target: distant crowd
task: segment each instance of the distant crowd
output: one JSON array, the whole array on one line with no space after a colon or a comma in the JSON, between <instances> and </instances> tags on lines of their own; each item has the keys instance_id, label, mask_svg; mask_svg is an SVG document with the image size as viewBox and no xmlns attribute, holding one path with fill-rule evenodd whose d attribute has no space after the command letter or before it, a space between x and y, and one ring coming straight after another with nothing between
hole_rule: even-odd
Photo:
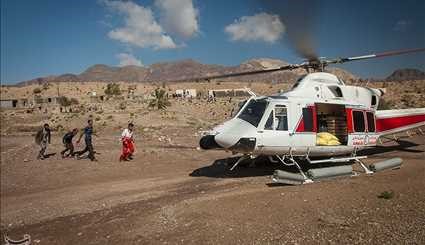
<instances>
[{"instance_id":1,"label":"distant crowd","mask_svg":"<svg viewBox=\"0 0 425 245\"><path fill-rule=\"evenodd\" d=\"M92 161L97 161L95 155L95 151L93 145L93 135L98 136L94 133L93 126L93 122L91 119L87 121L87 126L82 129L76 144L78 146L83 136L84 136L85 148L79 151L74 151L74 147L73 140L80 130L78 128L74 128L73 130L66 133L62 138L62 142L65 148L61 153L61 158L67 158L74 157L77 159L89 158ZM128 161L133 159L133 155L135 150L134 137L134 123L129 123L127 128L123 130L120 140L122 143L122 151L118 161ZM35 142L40 146L40 150L36 159L43 160L47 157L46 152L48 146L51 142L51 131L48 123L43 125L42 129L38 131L35 137ZM83 155L88 152L88 154L85 158Z\"/></svg>"}]
</instances>

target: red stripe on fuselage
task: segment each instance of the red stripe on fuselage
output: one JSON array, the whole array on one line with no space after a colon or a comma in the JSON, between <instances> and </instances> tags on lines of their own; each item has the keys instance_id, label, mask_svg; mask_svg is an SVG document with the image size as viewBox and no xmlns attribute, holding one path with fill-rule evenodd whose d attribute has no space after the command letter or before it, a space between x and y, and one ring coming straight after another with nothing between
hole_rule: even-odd
<instances>
[{"instance_id":1,"label":"red stripe on fuselage","mask_svg":"<svg viewBox=\"0 0 425 245\"><path fill-rule=\"evenodd\" d=\"M305 132L304 121L303 117L301 115L301 119L296 130L296 132Z\"/></svg>"},{"instance_id":2,"label":"red stripe on fuselage","mask_svg":"<svg viewBox=\"0 0 425 245\"><path fill-rule=\"evenodd\" d=\"M346 112L347 128L347 132L349 133L353 133L354 131L353 127L352 110L351 108L346 108Z\"/></svg>"},{"instance_id":3,"label":"red stripe on fuselage","mask_svg":"<svg viewBox=\"0 0 425 245\"><path fill-rule=\"evenodd\" d=\"M308 108L312 110L313 131L308 131L309 132L317 132L317 125L316 110L315 106L308 106ZM301 114L301 117L297 126L296 131L297 132L307 132L305 129L305 124L302 112Z\"/></svg>"},{"instance_id":4,"label":"red stripe on fuselage","mask_svg":"<svg viewBox=\"0 0 425 245\"><path fill-rule=\"evenodd\" d=\"M404 116L385 118L377 118L376 121L376 128L377 132L381 132L390 130L403 127L422 122L425 122L425 115L412 115L410 116Z\"/></svg>"}]
</instances>

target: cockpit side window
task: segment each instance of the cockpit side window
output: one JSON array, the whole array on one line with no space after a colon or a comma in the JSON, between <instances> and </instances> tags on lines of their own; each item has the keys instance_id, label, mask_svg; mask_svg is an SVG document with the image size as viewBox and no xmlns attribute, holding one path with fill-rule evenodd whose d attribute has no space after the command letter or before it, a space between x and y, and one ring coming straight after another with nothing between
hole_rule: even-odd
<instances>
[{"instance_id":1,"label":"cockpit side window","mask_svg":"<svg viewBox=\"0 0 425 245\"><path fill-rule=\"evenodd\" d=\"M285 105L276 105L275 108L275 126L276 130L287 131L288 129L287 109Z\"/></svg>"},{"instance_id":2,"label":"cockpit side window","mask_svg":"<svg viewBox=\"0 0 425 245\"><path fill-rule=\"evenodd\" d=\"M253 125L253 126L257 127L259 123L263 116L263 115L268 103L266 100L256 100L252 99L254 100L250 100L248 104L238 116L238 118L239 118Z\"/></svg>"}]
</instances>

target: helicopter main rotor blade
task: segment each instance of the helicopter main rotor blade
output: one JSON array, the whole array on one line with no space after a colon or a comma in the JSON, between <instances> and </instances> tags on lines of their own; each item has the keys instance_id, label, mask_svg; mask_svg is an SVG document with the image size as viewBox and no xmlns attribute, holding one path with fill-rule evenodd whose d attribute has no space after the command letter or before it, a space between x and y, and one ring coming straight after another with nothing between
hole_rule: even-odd
<instances>
[{"instance_id":1,"label":"helicopter main rotor blade","mask_svg":"<svg viewBox=\"0 0 425 245\"><path fill-rule=\"evenodd\" d=\"M384 57L388 56L392 56L405 54L409 53L424 52L425 48L417 48L415 49L411 49L391 51L384 52L380 53L349 57L332 59L328 60L324 59L319 59L311 60L298 64L292 64L284 66L277 68L262 70L257 70L225 74L209 76L176 80L179 81L195 81L216 79L223 78L227 78L241 76L254 75L274 72L288 70L292 70L302 68L309 70L309 69L318 70L323 70L323 68L330 64L336 64L348 62L353 61Z\"/></svg>"},{"instance_id":2,"label":"helicopter main rotor blade","mask_svg":"<svg viewBox=\"0 0 425 245\"><path fill-rule=\"evenodd\" d=\"M219 75L208 76L196 78L186 79L187 80L209 80L213 79L226 78L239 76L254 75L266 73L277 72L275 71L291 70L296 69L300 67L300 65L286 65L288 66L284 66L277 68L262 70L258 70L242 72L225 74Z\"/></svg>"},{"instance_id":3,"label":"helicopter main rotor blade","mask_svg":"<svg viewBox=\"0 0 425 245\"><path fill-rule=\"evenodd\" d=\"M402 50L390 51L374 54L373 54L358 56L344 58L340 58L332 60L326 61L322 61L326 64L345 63L345 62L361 60L376 58L399 55L403 54L421 52L425 51L425 48L418 48L414 49L410 49Z\"/></svg>"}]
</instances>

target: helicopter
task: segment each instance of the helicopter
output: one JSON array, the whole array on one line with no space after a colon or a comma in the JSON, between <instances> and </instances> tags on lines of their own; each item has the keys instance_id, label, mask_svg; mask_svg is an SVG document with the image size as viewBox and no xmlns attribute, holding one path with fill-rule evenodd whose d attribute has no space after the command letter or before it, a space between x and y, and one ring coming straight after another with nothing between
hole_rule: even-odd
<instances>
[{"instance_id":1,"label":"helicopter","mask_svg":"<svg viewBox=\"0 0 425 245\"><path fill-rule=\"evenodd\" d=\"M297 64L286 65L278 68L234 73L207 77L204 79L215 79L266 73L303 68L307 71L306 75L300 77L289 91L267 96L259 96L249 90L251 97L247 99L232 118L213 128L202 136L199 143L201 150L223 150L243 155L229 170L233 170L240 162L249 159L254 159L259 156L266 156L273 162L280 162L288 166L296 166L303 179L302 183L310 183L314 181L301 169L300 162L306 160L308 164L323 163L358 162L366 174L374 173L361 161L368 156L358 156L357 152L362 149L377 146L380 138L420 127L425 125L425 108L386 110L377 110L380 100L385 93L385 89L380 89L348 85L341 79L330 73L325 72L325 67L331 64L339 64L354 61L425 51L425 48L384 52L352 57L330 59L316 58ZM319 136L324 134L330 135L335 139L334 144L320 144ZM313 158L323 158L320 160L313 160Z\"/></svg>"}]
</instances>

